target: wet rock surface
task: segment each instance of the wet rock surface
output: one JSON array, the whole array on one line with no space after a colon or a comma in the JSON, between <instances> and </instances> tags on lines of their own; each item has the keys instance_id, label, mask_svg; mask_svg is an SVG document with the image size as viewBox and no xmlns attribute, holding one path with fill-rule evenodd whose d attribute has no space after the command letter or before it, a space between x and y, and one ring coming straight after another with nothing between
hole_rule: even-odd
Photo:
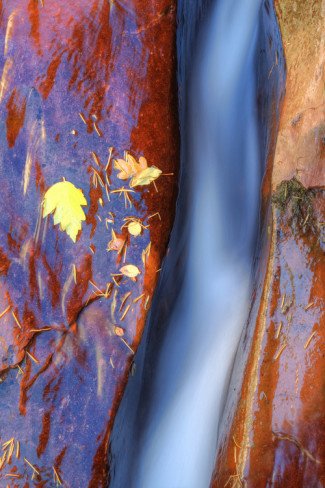
<instances>
[{"instance_id":1,"label":"wet rock surface","mask_svg":"<svg viewBox=\"0 0 325 488\"><path fill-rule=\"evenodd\" d=\"M3 449L0 459L0 482L3 486L46 487L62 485L69 487L100 487L108 484L107 450L112 423L140 340L167 244L174 211L178 157L178 137L175 68L175 4L164 0L121 2L71 2L17 0L9 3L0 2L0 120L2 125L0 167L1 188L0 249L0 372L0 439ZM83 192L87 205L83 207L85 217L75 243L55 222L52 212L44 219L44 196L50 187L65 180Z\"/></svg>"},{"instance_id":2,"label":"wet rock surface","mask_svg":"<svg viewBox=\"0 0 325 488\"><path fill-rule=\"evenodd\" d=\"M324 113L322 78L324 56L323 19L322 1L312 2L277 0L275 6L282 38L286 67L285 91L276 136L267 151L268 168L263 185L263 221L251 312L240 343L221 425L216 464L211 486L254 487L322 487L325 481L324 401L324 284L325 270L324 247L324 186L325 176L323 135ZM268 77L271 83L273 78L284 79L277 50ZM272 11L270 1L262 4L268 17ZM276 36L271 32L269 46L273 45ZM277 113L270 111L274 121Z\"/></svg>"},{"instance_id":3,"label":"wet rock surface","mask_svg":"<svg viewBox=\"0 0 325 488\"><path fill-rule=\"evenodd\" d=\"M212 486L242 486L257 487L286 485L292 487L322 486L324 479L324 400L323 396L325 363L323 350L324 338L324 231L325 203L323 190L304 190L308 203L304 210L307 215L314 214L309 224L306 215L296 216L297 195L293 192L288 196L284 207L278 207L283 190L281 186L275 195L275 201L273 205L274 219L269 259L262 295L253 306L249 323L241 342L239 358L245 359L245 366L241 382L233 382L223 423L222 440L219 446L218 459ZM294 187L298 184L292 179L284 184ZM227 432L224 427L227 423L232 426ZM300 195L303 188L300 184Z\"/></svg>"}]
</instances>

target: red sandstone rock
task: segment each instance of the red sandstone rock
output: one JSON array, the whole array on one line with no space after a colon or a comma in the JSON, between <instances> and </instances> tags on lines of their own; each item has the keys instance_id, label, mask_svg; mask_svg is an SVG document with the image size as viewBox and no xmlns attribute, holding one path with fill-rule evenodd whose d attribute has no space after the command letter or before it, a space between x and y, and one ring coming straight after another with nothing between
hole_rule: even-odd
<instances>
[{"instance_id":1,"label":"red sandstone rock","mask_svg":"<svg viewBox=\"0 0 325 488\"><path fill-rule=\"evenodd\" d=\"M0 481L4 486L45 487L57 484L72 488L108 486L107 451L111 427L144 326L169 236L174 211L178 157L178 135L175 71L175 2L164 0L134 0L126 2L31 0L0 1L1 79L0 83L1 157L0 277L1 281L0 306L0 439L4 447L0 461ZM64 178L82 191L87 201L85 221L75 243L53 223L53 215L42 218L42 203L46 190ZM125 150L137 159L145 156L149 166L159 168L163 174L153 183L132 187L130 178L121 179L114 159L126 158ZM141 232L131 235L125 223L140 221ZM133 265L140 273L135 278L120 268ZM125 245L106 250L113 238Z\"/></svg>"},{"instance_id":2,"label":"red sandstone rock","mask_svg":"<svg viewBox=\"0 0 325 488\"><path fill-rule=\"evenodd\" d=\"M324 281L325 277L324 236L325 205L324 194L325 171L324 148L324 108L323 87L324 49L322 4L321 0L294 2L287 0L277 0L276 4L287 67L286 92L281 113L273 166L264 184L264 194L271 212L266 212L263 244L256 281L256 291L248 324L242 337L222 423L215 470L211 484L214 488L229 487L265 488L270 487L304 488L325 486L325 413L324 381L325 375L324 344ZM271 73L280 68L276 57ZM273 152L271 147L270 160L272 165Z\"/></svg>"}]
</instances>

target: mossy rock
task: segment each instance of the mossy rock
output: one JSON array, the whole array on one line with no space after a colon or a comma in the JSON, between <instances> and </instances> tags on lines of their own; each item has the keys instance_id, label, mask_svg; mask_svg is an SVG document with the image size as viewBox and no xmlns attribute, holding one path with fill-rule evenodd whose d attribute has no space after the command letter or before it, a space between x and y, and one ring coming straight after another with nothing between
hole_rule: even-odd
<instances>
[{"instance_id":1,"label":"mossy rock","mask_svg":"<svg viewBox=\"0 0 325 488\"><path fill-rule=\"evenodd\" d=\"M313 204L314 193L312 189L306 189L295 177L290 180L286 180L280 183L277 188L275 193L272 198L272 202L281 213L288 212L291 220L291 225L295 230L297 227L305 233L310 230L316 233L317 229L317 226L315 222Z\"/></svg>"}]
</instances>

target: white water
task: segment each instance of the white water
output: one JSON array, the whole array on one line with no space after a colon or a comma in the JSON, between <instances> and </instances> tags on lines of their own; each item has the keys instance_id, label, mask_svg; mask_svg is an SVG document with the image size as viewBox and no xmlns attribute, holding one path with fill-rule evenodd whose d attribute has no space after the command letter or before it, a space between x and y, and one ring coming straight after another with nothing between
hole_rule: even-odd
<instances>
[{"instance_id":1,"label":"white water","mask_svg":"<svg viewBox=\"0 0 325 488\"><path fill-rule=\"evenodd\" d=\"M137 488L205 488L209 486L215 459L218 427L237 344L248 314L250 299L251 267L258 216L260 177L257 136L255 72L254 61L260 0L219 0L214 3L200 39L200 45L191 83L188 128L189 132L190 176L192 182L190 219L188 223L188 242L189 250L184 284L172 316L166 339L163 343L158 368L152 380L154 385L149 414L145 421L145 431L134 463L133 486Z\"/></svg>"}]
</instances>

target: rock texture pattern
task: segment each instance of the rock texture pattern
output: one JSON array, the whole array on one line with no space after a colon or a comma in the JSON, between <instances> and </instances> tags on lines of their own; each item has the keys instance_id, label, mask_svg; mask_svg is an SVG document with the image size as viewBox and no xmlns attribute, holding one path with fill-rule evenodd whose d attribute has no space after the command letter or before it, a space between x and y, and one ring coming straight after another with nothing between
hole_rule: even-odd
<instances>
[{"instance_id":1,"label":"rock texture pattern","mask_svg":"<svg viewBox=\"0 0 325 488\"><path fill-rule=\"evenodd\" d=\"M163 0L99 1L14 0L0 3L0 120L1 126L0 175L1 186L0 249L0 440L3 448L0 457L0 486L95 488L107 486L109 479L107 456L111 427L142 333L168 240L174 212L178 161L178 134L174 39L176 26L175 2Z\"/></svg>"},{"instance_id":2,"label":"rock texture pattern","mask_svg":"<svg viewBox=\"0 0 325 488\"><path fill-rule=\"evenodd\" d=\"M325 180L324 97L324 8L322 0L312 2L276 0L275 5L282 38L286 67L286 88L275 143L270 145L268 155L269 163L263 189L264 201L264 221L254 297L250 316L241 340L220 431L216 465L211 486L217 488L225 486L255 488L273 487L304 488L324 486L325 480L325 403L324 392L325 364L324 355L325 321L324 312L325 244L324 230L325 210L324 187ZM282 78L279 53L277 49L268 76L271 84L273 77ZM270 17L272 9L268 1L263 3L264 17ZM267 53L274 44L275 37L271 32Z\"/></svg>"}]
</instances>

